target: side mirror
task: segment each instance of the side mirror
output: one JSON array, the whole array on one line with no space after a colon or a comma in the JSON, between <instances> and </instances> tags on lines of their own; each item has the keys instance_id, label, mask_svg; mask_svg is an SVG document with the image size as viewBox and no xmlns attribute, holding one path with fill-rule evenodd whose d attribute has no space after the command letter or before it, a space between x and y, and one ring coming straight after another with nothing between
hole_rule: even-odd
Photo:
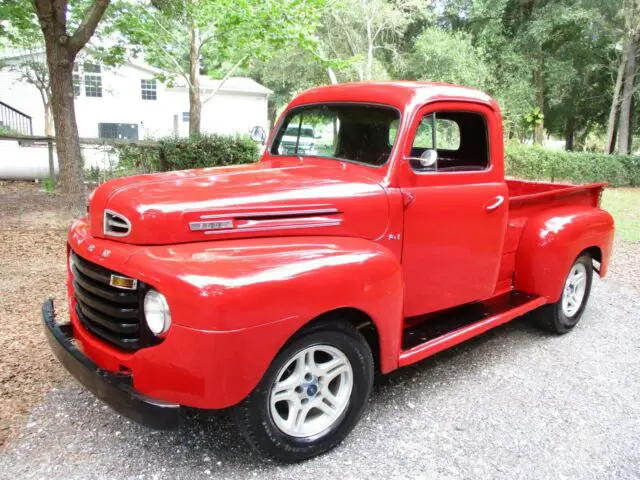
<instances>
[{"instance_id":1,"label":"side mirror","mask_svg":"<svg viewBox=\"0 0 640 480\"><path fill-rule=\"evenodd\" d=\"M261 126L256 126L251 129L250 134L251 139L262 144L266 141L266 133L263 127Z\"/></svg>"},{"instance_id":2,"label":"side mirror","mask_svg":"<svg viewBox=\"0 0 640 480\"><path fill-rule=\"evenodd\" d=\"M426 168L435 167L438 157L437 150L433 149L427 149L418 157L408 157L407 160L419 161L421 167Z\"/></svg>"}]
</instances>

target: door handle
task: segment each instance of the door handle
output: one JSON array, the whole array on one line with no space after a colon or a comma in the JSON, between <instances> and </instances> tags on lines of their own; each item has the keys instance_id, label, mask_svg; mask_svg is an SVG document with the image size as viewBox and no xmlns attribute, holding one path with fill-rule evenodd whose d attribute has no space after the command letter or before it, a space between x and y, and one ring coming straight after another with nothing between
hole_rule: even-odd
<instances>
[{"instance_id":1,"label":"door handle","mask_svg":"<svg viewBox=\"0 0 640 480\"><path fill-rule=\"evenodd\" d=\"M494 210L501 206L505 199L504 196L500 195L495 198L495 199L494 203L487 205L485 205L485 210L489 212Z\"/></svg>"}]
</instances>

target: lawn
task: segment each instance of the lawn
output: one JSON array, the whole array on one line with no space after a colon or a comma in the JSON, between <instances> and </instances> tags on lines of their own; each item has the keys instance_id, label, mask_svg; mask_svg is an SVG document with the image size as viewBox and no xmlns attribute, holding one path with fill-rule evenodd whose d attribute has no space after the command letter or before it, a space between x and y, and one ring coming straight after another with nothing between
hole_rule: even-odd
<instances>
[{"instance_id":1,"label":"lawn","mask_svg":"<svg viewBox=\"0 0 640 480\"><path fill-rule=\"evenodd\" d=\"M610 212L615 219L616 237L628 242L640 242L640 188L610 188L605 190L602 202L602 208Z\"/></svg>"}]
</instances>

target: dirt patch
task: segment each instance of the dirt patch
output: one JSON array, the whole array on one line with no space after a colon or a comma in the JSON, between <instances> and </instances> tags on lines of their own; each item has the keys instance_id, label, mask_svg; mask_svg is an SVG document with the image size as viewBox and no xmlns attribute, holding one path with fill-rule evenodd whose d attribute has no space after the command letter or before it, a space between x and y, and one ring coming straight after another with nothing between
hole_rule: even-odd
<instances>
[{"instance_id":1,"label":"dirt patch","mask_svg":"<svg viewBox=\"0 0 640 480\"><path fill-rule=\"evenodd\" d=\"M71 379L57 363L50 352L42 330L40 310L43 299L53 297L60 315L68 315L65 294L65 249L67 220L60 210L59 196L42 193L36 184L24 182L0 182L0 319L2 326L0 337L0 439L1 446L15 427L19 425L34 404L39 403L50 388Z\"/></svg>"}]
</instances>

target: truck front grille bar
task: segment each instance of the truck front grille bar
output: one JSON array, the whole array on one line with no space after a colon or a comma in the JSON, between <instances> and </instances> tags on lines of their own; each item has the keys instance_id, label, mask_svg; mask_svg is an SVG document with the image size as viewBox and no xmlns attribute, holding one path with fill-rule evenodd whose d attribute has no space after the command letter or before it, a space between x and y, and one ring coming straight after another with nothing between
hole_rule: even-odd
<instances>
[{"instance_id":1,"label":"truck front grille bar","mask_svg":"<svg viewBox=\"0 0 640 480\"><path fill-rule=\"evenodd\" d=\"M81 324L92 334L102 340L123 350L131 351L139 349L142 345L143 330L141 324L140 299L140 287L136 286L135 290L123 290L110 286L111 275L120 275L115 272L90 262L77 255L72 250L70 263L73 275L73 293L76 303L75 312Z\"/></svg>"}]
</instances>

